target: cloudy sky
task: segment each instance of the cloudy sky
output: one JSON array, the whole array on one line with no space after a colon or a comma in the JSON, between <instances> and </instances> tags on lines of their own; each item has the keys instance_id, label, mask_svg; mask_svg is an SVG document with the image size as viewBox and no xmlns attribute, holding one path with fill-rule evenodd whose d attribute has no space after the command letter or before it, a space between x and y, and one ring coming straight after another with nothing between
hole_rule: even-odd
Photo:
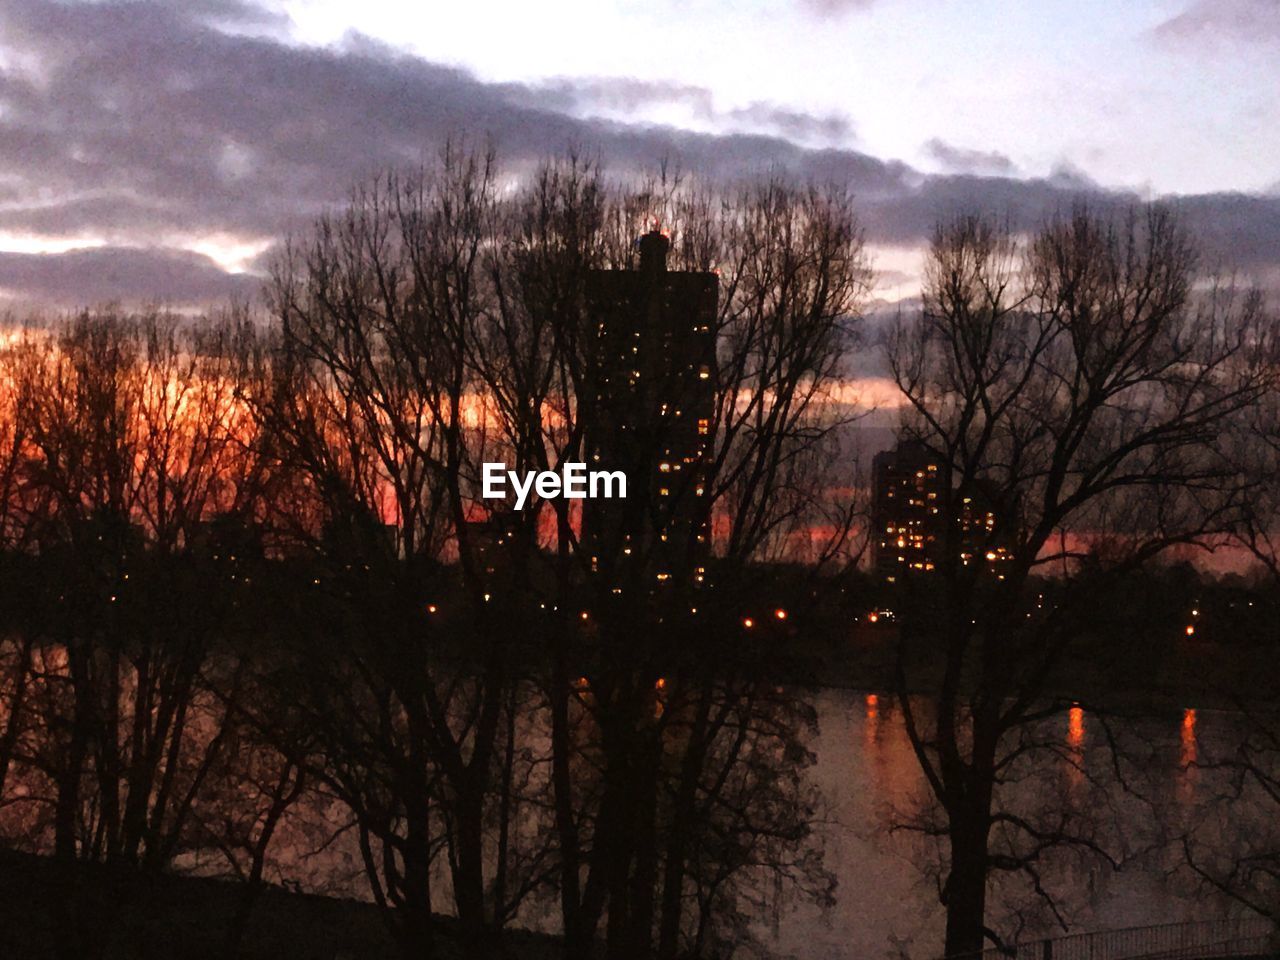
<instances>
[{"instance_id":1,"label":"cloudy sky","mask_svg":"<svg viewBox=\"0 0 1280 960\"><path fill-rule=\"evenodd\" d=\"M802 177L848 181L857 195L883 277L884 296L909 295L921 240L938 215L978 205L1027 222L1082 195L1101 201L1172 197L1184 209L1214 260L1280 287L1280 0L737 0L451 2L391 0L180 0L169 2L0 0L0 295L14 306L160 298L178 306L256 292L258 268L274 242L344 195L351 183L389 166L414 164L452 133L488 134L513 166L576 145L595 148L616 168L651 165L664 156L718 177L785 168Z\"/></svg>"}]
</instances>

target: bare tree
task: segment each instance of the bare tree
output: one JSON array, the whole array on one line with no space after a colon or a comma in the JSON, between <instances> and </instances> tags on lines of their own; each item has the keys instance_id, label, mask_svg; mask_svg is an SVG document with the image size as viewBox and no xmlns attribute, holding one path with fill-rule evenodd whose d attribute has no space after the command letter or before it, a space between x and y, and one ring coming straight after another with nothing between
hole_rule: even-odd
<instances>
[{"instance_id":1,"label":"bare tree","mask_svg":"<svg viewBox=\"0 0 1280 960\"><path fill-rule=\"evenodd\" d=\"M1188 760L1196 775L1206 778L1210 802L1179 838L1186 865L1205 886L1274 921L1280 920L1280 837L1273 827L1275 810L1280 800L1280 723L1275 712L1275 691L1266 674L1241 675L1219 694L1236 708L1232 736L1214 749ZM1271 591L1280 580L1280 489L1277 478L1280 461L1280 393L1273 387L1230 432L1224 432L1219 441L1232 455L1250 492L1226 542L1244 550L1255 561L1258 586ZM1259 293L1253 291L1248 307L1261 313L1266 309Z\"/></svg>"},{"instance_id":2,"label":"bare tree","mask_svg":"<svg viewBox=\"0 0 1280 960\"><path fill-rule=\"evenodd\" d=\"M159 870L183 850L192 808L218 753L219 729L228 716L201 680L225 621L224 596L205 592L190 559L211 517L251 513L259 488L244 431L252 426L233 400L241 329L236 320L187 322L157 314L130 317L107 309L24 333L8 370L16 452L5 489L6 559L30 575L31 590L8 623L22 639L18 665L27 677L12 693L21 735L6 741L6 763L21 761L25 806L51 806L52 847L64 866L83 859ZM76 924L59 924L63 952L75 954L102 936L76 942ZM44 848L40 835L23 838L38 851ZM91 926L95 912L85 909L79 919ZM73 898L59 903L74 913Z\"/></svg>"},{"instance_id":3,"label":"bare tree","mask_svg":"<svg viewBox=\"0 0 1280 960\"><path fill-rule=\"evenodd\" d=\"M1223 427L1260 397L1271 375L1272 338L1252 300L1242 305L1197 292L1195 247L1170 210L1150 206L1113 219L1081 210L1051 222L1024 243L980 217L963 217L939 228L928 255L923 312L900 323L887 350L893 377L908 401L902 434L923 444L949 478L940 497L940 560L930 576L907 576L906 592L933 601L928 614L902 623L897 685L909 736L940 812L947 864L939 895L947 910L946 953L955 956L979 950L994 933L986 927L987 893L993 871L1020 874L1047 899L1038 871L1049 850L1066 843L1091 844L1087 829L1067 818L1034 819L1012 806L1006 781L1039 741L1027 731L1065 709L1054 680L1087 627L1089 586L1102 573L1142 563L1174 544L1192 542L1224 529L1238 503L1239 475L1215 441ZM1033 577L1055 577L1057 603L1037 607ZM970 523L977 503L992 522Z\"/></svg>"},{"instance_id":4,"label":"bare tree","mask_svg":"<svg viewBox=\"0 0 1280 960\"><path fill-rule=\"evenodd\" d=\"M759 609L765 561L799 556L794 535L826 523L813 568L848 559L850 516L831 491L847 485L854 465L839 457L839 432L855 414L833 401L868 276L849 199L837 191L797 188L773 180L722 195L662 177L609 196L589 220L604 224L596 251L574 256L576 291L560 307L563 329L578 330L560 378L575 419L548 444L559 458L589 451L614 418L623 417L631 434L625 453L636 488L604 532L577 526L564 501L554 501L561 573L545 605L556 612L554 669L548 681L553 714L555 786L567 955L586 957L602 920L610 957L696 955L747 935L727 905L761 879L746 863L806 882L820 875L786 854L803 846L810 802L801 781L765 776L747 760L757 752L782 751L802 763L807 709L766 680L780 622ZM670 232L670 257L679 268L718 273L719 305L709 324L715 354L698 375L715 379L710 411L697 428L707 441L696 466L670 464L670 478L651 491L649 475L683 443L680 397L688 395L675 369L619 403L599 334L618 318L596 312L588 288L594 271L638 268L635 241L656 219ZM536 201L536 210L572 210L575 188ZM572 168L543 176L542 188L577 182ZM780 845L759 862L747 851L775 841ZM688 522L671 526L665 518L684 513Z\"/></svg>"},{"instance_id":5,"label":"bare tree","mask_svg":"<svg viewBox=\"0 0 1280 960\"><path fill-rule=\"evenodd\" d=\"M820 872L802 853L809 797L799 774L772 772L762 758L782 753L802 767L812 713L768 676L770 639L787 629L771 610L747 643L743 602L757 602L764 561L804 558L818 569L850 562L852 511L841 495L853 465L839 457L841 429L856 413L837 394L868 274L848 196L771 182L721 196L659 179L638 188L607 184L594 163L573 157L543 167L525 188L501 196L491 155L449 149L432 169L365 187L281 262L271 288L280 335L253 399L280 464L300 478L277 519L315 564L313 598L297 616L299 652L283 696L304 705L311 774L352 809L376 899L389 907L406 953L429 949L436 857L447 865L455 908L470 950L487 950L520 901L556 873L568 956L587 957L603 923L611 957L703 950L746 929L727 905L748 891L751 864L821 885ZM634 240L658 216L672 226L677 264L719 274L724 295L709 332L719 370L706 424L706 468L675 492L693 518L661 552L707 558L678 583L654 584L656 549L640 532L656 528L661 507L641 479L610 539L593 534L572 501L534 498L521 513L478 498L480 463L503 459L518 470L545 470L588 459L608 417L591 287L604 270L636 266ZM528 790L543 706L548 712L556 861L549 859ZM633 413L645 423L644 472L660 461L675 426L657 394ZM525 684L540 679L545 701Z\"/></svg>"},{"instance_id":6,"label":"bare tree","mask_svg":"<svg viewBox=\"0 0 1280 960\"><path fill-rule=\"evenodd\" d=\"M438 165L411 176L388 177L356 192L344 213L319 220L311 240L285 255L271 284L271 305L280 329L264 394L253 398L278 457L302 479L301 507L278 517L316 561L316 603L331 604L329 662L316 662L312 637L304 637L296 685L316 737L314 775L351 806L360 830L386 854L365 845L374 897L391 907L406 955L431 948L432 866L439 852L447 856L454 903L468 948L479 953L513 911L486 856L486 819L493 806L504 724L519 640L507 627L523 600L491 574L478 494L480 462L499 458L487 421L489 400L474 367L477 330L494 296L485 265L499 198L492 155L449 148Z\"/></svg>"},{"instance_id":7,"label":"bare tree","mask_svg":"<svg viewBox=\"0 0 1280 960\"><path fill-rule=\"evenodd\" d=\"M18 559L23 555L29 530L26 516L32 505L25 469L28 435L26 416L31 406L24 392L30 385L29 369L38 348L30 332L20 326L5 332L5 344L0 359L0 455L0 551L10 582L21 582L25 565ZM0 638L0 808L7 802L6 786L18 744L26 725L32 686L36 635L31 631L6 631ZM17 618L16 611L6 610L4 622L11 625Z\"/></svg>"}]
</instances>

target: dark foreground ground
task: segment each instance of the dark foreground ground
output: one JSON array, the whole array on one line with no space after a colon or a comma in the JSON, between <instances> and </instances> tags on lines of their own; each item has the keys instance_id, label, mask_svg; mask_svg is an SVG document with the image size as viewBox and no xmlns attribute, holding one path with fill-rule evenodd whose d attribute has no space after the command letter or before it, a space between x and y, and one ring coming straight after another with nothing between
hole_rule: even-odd
<instances>
[{"instance_id":1,"label":"dark foreground ground","mask_svg":"<svg viewBox=\"0 0 1280 960\"><path fill-rule=\"evenodd\" d=\"M63 955L92 960L218 960L399 960L395 946L373 905L267 888L255 905L239 947L228 941L244 890L232 882L168 876L156 877L84 866L68 874L50 859L0 851L0 960L41 960L56 957L59 938L68 949ZM557 942L546 936L512 931L503 947L511 960L548 960L559 955ZM463 960L464 954L449 938L448 920L443 920L437 955L441 960Z\"/></svg>"}]
</instances>

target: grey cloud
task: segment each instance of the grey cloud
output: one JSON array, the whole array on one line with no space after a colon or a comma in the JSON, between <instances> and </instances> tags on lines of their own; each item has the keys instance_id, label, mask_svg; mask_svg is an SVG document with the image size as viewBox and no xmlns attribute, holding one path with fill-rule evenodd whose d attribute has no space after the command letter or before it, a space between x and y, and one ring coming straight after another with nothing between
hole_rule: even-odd
<instances>
[{"instance_id":1,"label":"grey cloud","mask_svg":"<svg viewBox=\"0 0 1280 960\"><path fill-rule=\"evenodd\" d=\"M727 116L732 120L739 120L771 130L788 139L805 142L834 143L846 142L854 137L853 124L846 118L835 115L819 117L765 103L754 103L749 106L728 112Z\"/></svg>"},{"instance_id":2,"label":"grey cloud","mask_svg":"<svg viewBox=\"0 0 1280 960\"><path fill-rule=\"evenodd\" d=\"M833 145L851 140L854 135L853 125L847 118L836 115L817 116L766 102L754 102L744 107L723 110L716 108L711 91L703 87L664 81L604 77L594 78L556 79L530 87L509 84L503 88L513 101L538 109L556 109L575 114L588 116L602 112L632 113L656 105L679 104L701 119L732 132L774 134L791 141L819 145Z\"/></svg>"},{"instance_id":3,"label":"grey cloud","mask_svg":"<svg viewBox=\"0 0 1280 960\"><path fill-rule=\"evenodd\" d=\"M799 0L800 6L811 14L825 17L832 16L842 16L852 11L866 9L874 4L876 0Z\"/></svg>"},{"instance_id":4,"label":"grey cloud","mask_svg":"<svg viewBox=\"0 0 1280 960\"><path fill-rule=\"evenodd\" d=\"M1017 172L1016 167L1010 158L997 151L985 151L954 146L938 138L931 138L924 146L926 152L950 172L959 173L997 175L1011 175Z\"/></svg>"},{"instance_id":5,"label":"grey cloud","mask_svg":"<svg viewBox=\"0 0 1280 960\"><path fill-rule=\"evenodd\" d=\"M0 96L0 165L24 178L33 203L9 205L0 212L0 224L12 229L79 230L98 212L110 211L110 226L131 230L140 228L277 232L342 194L346 184L377 169L417 159L448 131L468 127L496 130L519 153L564 143L580 132L569 118L509 106L496 94L457 71L405 59L376 59L368 54L293 49L260 37L226 35L169 7L101 4L73 6L18 0L0 9L0 36L38 54L41 76L7 75ZM64 204L44 202L44 196L75 198Z\"/></svg>"},{"instance_id":6,"label":"grey cloud","mask_svg":"<svg viewBox=\"0 0 1280 960\"><path fill-rule=\"evenodd\" d=\"M1217 193L1177 198L1173 203L1190 225L1200 245L1208 268L1226 270L1241 269L1253 273L1270 269L1273 273L1280 264L1280 195L1259 196L1237 193Z\"/></svg>"},{"instance_id":7,"label":"grey cloud","mask_svg":"<svg viewBox=\"0 0 1280 960\"><path fill-rule=\"evenodd\" d=\"M1182 12L1158 25L1153 32L1158 40L1174 43L1217 44L1225 41L1241 43L1280 43L1280 3L1275 0L1196 0Z\"/></svg>"},{"instance_id":8,"label":"grey cloud","mask_svg":"<svg viewBox=\"0 0 1280 960\"><path fill-rule=\"evenodd\" d=\"M763 104L715 115L736 132L714 135L575 116L585 103L607 104L619 115L667 99L715 114L710 95L696 87L631 80L557 81L537 85L485 84L461 70L424 62L355 36L336 49L299 48L271 37L272 20L230 0L206 0L194 6L135 2L57 3L50 0L0 0L0 48L18 49L23 67L0 73L0 230L51 236L101 235L118 248L152 245L167 237L223 232L248 238L275 238L301 226L319 210L342 199L353 182L386 168L425 160L448 135L491 136L505 162L517 169L572 146L599 153L613 170L650 167L663 158L708 177L725 179L782 169L798 177L847 184L858 199L870 239L911 245L928 236L935 221L960 210L985 209L1028 223L1086 196L1096 203L1126 202L1130 195L1106 192L1069 167L1039 181L976 174L971 167L943 176L927 176L908 166L829 145L850 135L844 123ZM7 260L29 289L92 299L136 293L178 297L245 289L245 277L215 276L216 264L156 249L69 254L35 261ZM1280 244L1279 197L1210 196L1186 200L1189 215L1216 244L1242 260L1274 264ZM116 281L84 267L114 257ZM989 175L999 158L979 155Z\"/></svg>"},{"instance_id":9,"label":"grey cloud","mask_svg":"<svg viewBox=\"0 0 1280 960\"><path fill-rule=\"evenodd\" d=\"M888 242L909 246L929 236L936 223L976 210L985 211L1008 222L1014 230L1027 230L1049 218L1067 213L1081 202L1102 213L1117 212L1144 199L1133 192L1104 190L1089 180L1064 169L1045 179L1021 180L970 176L930 177L915 190L862 204L872 237ZM1236 193L1221 193L1161 198L1176 209L1201 250L1204 266L1212 270L1237 271L1273 287L1280 259L1280 196Z\"/></svg>"},{"instance_id":10,"label":"grey cloud","mask_svg":"<svg viewBox=\"0 0 1280 960\"><path fill-rule=\"evenodd\" d=\"M862 204L872 235L877 239L900 245L914 245L930 235L936 223L975 211L983 211L1008 222L1015 229L1024 229L1057 213L1067 211L1076 203L1083 201L1099 207L1137 199L1126 195L1073 189L1050 179L1020 180L969 175L951 175L926 178L914 189L878 198L869 198Z\"/></svg>"},{"instance_id":11,"label":"grey cloud","mask_svg":"<svg viewBox=\"0 0 1280 960\"><path fill-rule=\"evenodd\" d=\"M179 304L200 304L253 297L262 281L254 276L226 273L212 259L192 252L154 249L100 247L76 250L60 254L24 254L0 252L0 288L7 297L23 301L71 305L116 301L132 302L158 300Z\"/></svg>"},{"instance_id":12,"label":"grey cloud","mask_svg":"<svg viewBox=\"0 0 1280 960\"><path fill-rule=\"evenodd\" d=\"M718 136L571 118L562 111L567 93L481 83L463 71L424 62L356 38L339 50L301 49L263 37L223 33L176 7L154 4L101 3L68 5L40 0L10 0L0 7L0 43L36 57L40 76L11 71L0 81L0 166L20 180L19 197L0 207L0 229L69 235L95 227L116 234L227 231L269 236L286 230L343 196L351 182L382 169L422 160L449 134L492 135L503 157L517 165L578 144L597 149L615 166L649 165L666 156L713 175L753 167L806 165L807 151L782 137L751 131ZM860 188L878 190L895 187L907 168L851 153L844 165ZM802 115L761 107L742 113L794 132L806 122ZM675 94L637 85L612 87L619 100ZM811 128L834 133L831 121L817 119Z\"/></svg>"},{"instance_id":13,"label":"grey cloud","mask_svg":"<svg viewBox=\"0 0 1280 960\"><path fill-rule=\"evenodd\" d=\"M886 289L917 281L918 277L914 274L892 269L878 268L876 273L877 286L881 289Z\"/></svg>"},{"instance_id":14,"label":"grey cloud","mask_svg":"<svg viewBox=\"0 0 1280 960\"><path fill-rule=\"evenodd\" d=\"M592 108L628 112L661 103L681 103L708 117L714 113L713 97L707 88L667 81L620 77L596 77L592 78L556 78L531 86L512 84L504 88L512 100L534 108L555 109L567 112Z\"/></svg>"}]
</instances>

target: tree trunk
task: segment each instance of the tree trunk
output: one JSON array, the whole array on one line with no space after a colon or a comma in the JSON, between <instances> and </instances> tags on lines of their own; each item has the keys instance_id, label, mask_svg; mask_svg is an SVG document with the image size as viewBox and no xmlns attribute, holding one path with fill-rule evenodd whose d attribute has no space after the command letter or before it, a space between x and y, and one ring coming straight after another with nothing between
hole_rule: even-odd
<instances>
[{"instance_id":1,"label":"tree trunk","mask_svg":"<svg viewBox=\"0 0 1280 960\"><path fill-rule=\"evenodd\" d=\"M683 910L683 891L686 861L699 777L702 771L706 750L707 724L712 696L708 685L700 693L696 717L689 736L681 766L680 778L670 819L669 835L663 879L658 951L658 960L675 960L679 945Z\"/></svg>"},{"instance_id":2,"label":"tree trunk","mask_svg":"<svg viewBox=\"0 0 1280 960\"><path fill-rule=\"evenodd\" d=\"M641 742L642 757L636 771L634 816L632 826L634 858L634 871L629 883L630 916L628 941L625 954L631 960L648 960L652 948L656 882L658 870L658 848L656 816L660 741L654 734L651 742Z\"/></svg>"},{"instance_id":3,"label":"tree trunk","mask_svg":"<svg viewBox=\"0 0 1280 960\"><path fill-rule=\"evenodd\" d=\"M434 954L433 922L430 889L430 829L427 800L424 793L419 801L410 805L407 810L403 884L404 900L397 911L401 918L399 929L400 948L404 960L429 960Z\"/></svg>"},{"instance_id":4,"label":"tree trunk","mask_svg":"<svg viewBox=\"0 0 1280 960\"><path fill-rule=\"evenodd\" d=\"M572 791L571 754L573 747L569 715L570 685L562 633L557 633L550 693L551 723L552 775L556 832L560 858L559 870L562 928L564 932L564 955L567 960L589 960L591 936L584 921L579 879L580 859L579 835L574 814L574 801Z\"/></svg>"},{"instance_id":5,"label":"tree trunk","mask_svg":"<svg viewBox=\"0 0 1280 960\"><path fill-rule=\"evenodd\" d=\"M484 826L483 821L484 798L483 791L470 789L474 771L468 771L467 790L457 795L458 804L454 812L457 825L457 861L454 873L455 899L464 951L470 956L479 958L487 955L483 859Z\"/></svg>"},{"instance_id":6,"label":"tree trunk","mask_svg":"<svg viewBox=\"0 0 1280 960\"><path fill-rule=\"evenodd\" d=\"M22 638L18 662L15 668L14 689L3 735L0 735L0 797L3 796L8 774L21 728L28 688L30 679L34 645L34 632Z\"/></svg>"},{"instance_id":7,"label":"tree trunk","mask_svg":"<svg viewBox=\"0 0 1280 960\"><path fill-rule=\"evenodd\" d=\"M988 866L988 818L981 814L966 813L953 816L950 834L951 864L945 890L946 912L945 956L950 958L976 954L982 951L985 941L985 912Z\"/></svg>"}]
</instances>

